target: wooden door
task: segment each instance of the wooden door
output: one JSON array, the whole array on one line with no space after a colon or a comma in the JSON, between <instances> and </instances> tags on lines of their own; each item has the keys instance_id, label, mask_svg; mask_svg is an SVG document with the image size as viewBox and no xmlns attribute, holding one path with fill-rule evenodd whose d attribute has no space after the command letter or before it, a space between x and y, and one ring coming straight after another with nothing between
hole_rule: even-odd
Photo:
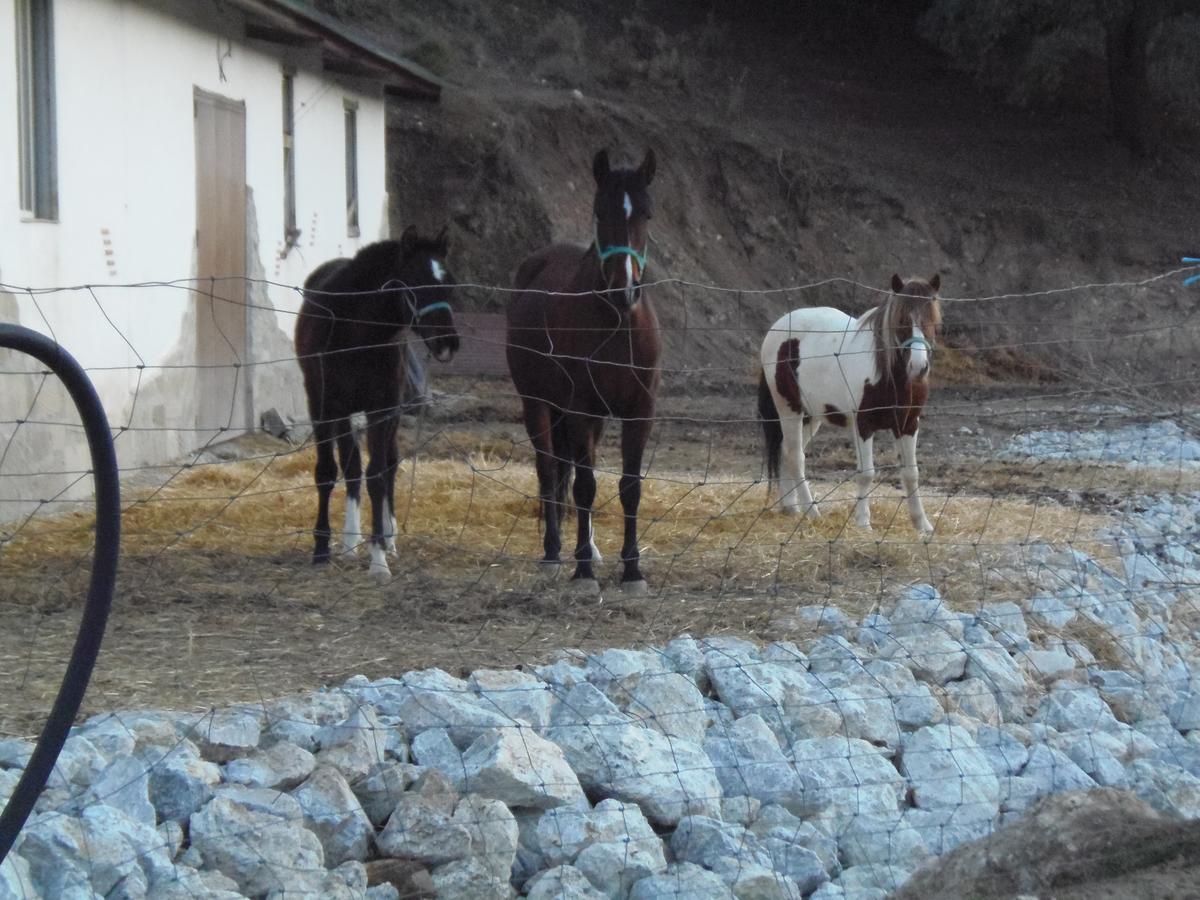
<instances>
[{"instance_id":1,"label":"wooden door","mask_svg":"<svg viewBox=\"0 0 1200 900\"><path fill-rule=\"evenodd\" d=\"M200 441L220 440L252 428L251 381L245 364L249 358L248 310L246 306L246 174L245 103L194 89L196 164L196 225L198 289L194 295L196 304L197 420Z\"/></svg>"}]
</instances>

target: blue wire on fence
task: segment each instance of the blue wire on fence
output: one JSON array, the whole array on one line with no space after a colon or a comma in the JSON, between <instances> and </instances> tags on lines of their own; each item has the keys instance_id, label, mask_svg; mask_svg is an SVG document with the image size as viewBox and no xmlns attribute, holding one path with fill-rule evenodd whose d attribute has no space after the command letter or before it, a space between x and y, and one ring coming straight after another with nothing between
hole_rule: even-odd
<instances>
[{"instance_id":1,"label":"blue wire on fence","mask_svg":"<svg viewBox=\"0 0 1200 900\"><path fill-rule=\"evenodd\" d=\"M1185 279L1183 283L1184 286L1189 286L1196 282L1200 281L1200 274L1196 274ZM1181 261L1186 264L1200 264L1200 258L1184 257Z\"/></svg>"}]
</instances>

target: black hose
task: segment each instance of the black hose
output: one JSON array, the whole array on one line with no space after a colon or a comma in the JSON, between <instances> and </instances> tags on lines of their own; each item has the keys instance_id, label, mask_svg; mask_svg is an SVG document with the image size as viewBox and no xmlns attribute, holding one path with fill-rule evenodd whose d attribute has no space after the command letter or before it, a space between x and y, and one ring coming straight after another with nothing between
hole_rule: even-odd
<instances>
[{"instance_id":1,"label":"black hose","mask_svg":"<svg viewBox=\"0 0 1200 900\"><path fill-rule=\"evenodd\" d=\"M77 637L59 692L32 754L0 817L0 862L4 861L46 784L81 705L100 647L112 601L117 569L120 535L120 499L117 461L106 414L91 381L73 357L53 341L23 326L0 323L0 346L32 356L56 374L67 389L81 417L89 446L95 489L95 548L90 586Z\"/></svg>"}]
</instances>

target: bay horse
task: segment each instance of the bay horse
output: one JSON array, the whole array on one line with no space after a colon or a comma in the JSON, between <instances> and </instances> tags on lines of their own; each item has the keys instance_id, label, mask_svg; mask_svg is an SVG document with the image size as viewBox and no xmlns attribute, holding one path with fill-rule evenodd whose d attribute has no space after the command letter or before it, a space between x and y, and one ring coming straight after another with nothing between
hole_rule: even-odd
<instances>
[{"instance_id":1,"label":"bay horse","mask_svg":"<svg viewBox=\"0 0 1200 900\"><path fill-rule=\"evenodd\" d=\"M507 309L507 360L513 383L522 401L525 427L535 452L540 506L544 528L544 564L560 562L561 528L568 486L574 474L573 498L578 518L574 579L595 585L594 565L602 561L593 539L592 509L596 493L595 454L607 417L620 420L622 469L618 490L624 516L622 588L637 594L647 587L639 566L637 516L641 495L642 459L651 429L659 380L660 338L658 321L642 286L652 206L648 188L655 174L656 158L650 149L637 169L611 168L606 149L594 156L593 242L587 246L555 244L535 252L521 263L514 279L518 293Z\"/></svg>"},{"instance_id":2,"label":"bay horse","mask_svg":"<svg viewBox=\"0 0 1200 900\"><path fill-rule=\"evenodd\" d=\"M313 564L327 563L330 557L329 499L339 474L333 451L336 444L347 495L342 543L345 551L353 551L362 540L359 511L362 470L361 453L351 425L351 414L361 412L366 414L369 462L366 472L367 490L371 503L370 574L380 580L391 577L385 554L395 550L394 487L398 463L398 419L406 369L400 337L404 328L416 333L439 361L449 361L460 346L449 302L454 282L446 267L448 241L445 227L435 239L422 238L411 225L396 239L363 246L353 258L335 258L317 267L305 281L303 299L295 330L295 350L301 367L317 453L315 475L318 497Z\"/></svg>"},{"instance_id":3,"label":"bay horse","mask_svg":"<svg viewBox=\"0 0 1200 900\"><path fill-rule=\"evenodd\" d=\"M858 319L834 308L801 308L782 317L770 328L762 344L758 405L766 446L769 501L778 489L778 502L786 513L820 516L805 472L805 452L823 422L851 429L857 458L855 523L870 529L869 493L874 479L873 436L877 431L890 430L897 440L901 478L913 526L921 533L933 532L919 496L916 445L920 419L928 394L933 349L941 322L939 274L929 279L891 277L891 293Z\"/></svg>"}]
</instances>

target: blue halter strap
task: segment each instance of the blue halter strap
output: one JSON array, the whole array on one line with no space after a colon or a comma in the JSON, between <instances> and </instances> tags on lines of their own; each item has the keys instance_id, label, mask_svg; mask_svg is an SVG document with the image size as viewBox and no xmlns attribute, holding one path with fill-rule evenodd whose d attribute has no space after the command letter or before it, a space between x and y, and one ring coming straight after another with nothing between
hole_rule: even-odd
<instances>
[{"instance_id":1,"label":"blue halter strap","mask_svg":"<svg viewBox=\"0 0 1200 900\"><path fill-rule=\"evenodd\" d=\"M440 301L426 305L415 311L415 318L419 319L428 313L441 309L451 312L450 304L444 301Z\"/></svg>"},{"instance_id":2,"label":"blue halter strap","mask_svg":"<svg viewBox=\"0 0 1200 900\"><path fill-rule=\"evenodd\" d=\"M899 345L899 349L910 349L914 347L921 346L928 352L932 352L934 348L933 343L924 337L919 335L914 335Z\"/></svg>"},{"instance_id":3,"label":"blue halter strap","mask_svg":"<svg viewBox=\"0 0 1200 900\"><path fill-rule=\"evenodd\" d=\"M1183 286L1189 286L1200 281L1200 273L1186 278L1183 282ZM1200 258L1184 257L1181 261L1186 264L1200 264Z\"/></svg>"},{"instance_id":4,"label":"blue halter strap","mask_svg":"<svg viewBox=\"0 0 1200 900\"><path fill-rule=\"evenodd\" d=\"M595 222L594 244L601 262L613 256L620 255L626 255L632 257L638 264L640 271L645 272L648 253L641 253L632 247L624 245L615 245L603 248L600 243L598 232L598 222Z\"/></svg>"},{"instance_id":5,"label":"blue halter strap","mask_svg":"<svg viewBox=\"0 0 1200 900\"><path fill-rule=\"evenodd\" d=\"M385 291L400 289L406 291L407 299L412 310L414 322L429 313L442 309L452 313L452 307L446 301L440 301L428 304L418 309L416 305L416 294L410 286L398 279L390 279L382 285L380 290Z\"/></svg>"}]
</instances>

